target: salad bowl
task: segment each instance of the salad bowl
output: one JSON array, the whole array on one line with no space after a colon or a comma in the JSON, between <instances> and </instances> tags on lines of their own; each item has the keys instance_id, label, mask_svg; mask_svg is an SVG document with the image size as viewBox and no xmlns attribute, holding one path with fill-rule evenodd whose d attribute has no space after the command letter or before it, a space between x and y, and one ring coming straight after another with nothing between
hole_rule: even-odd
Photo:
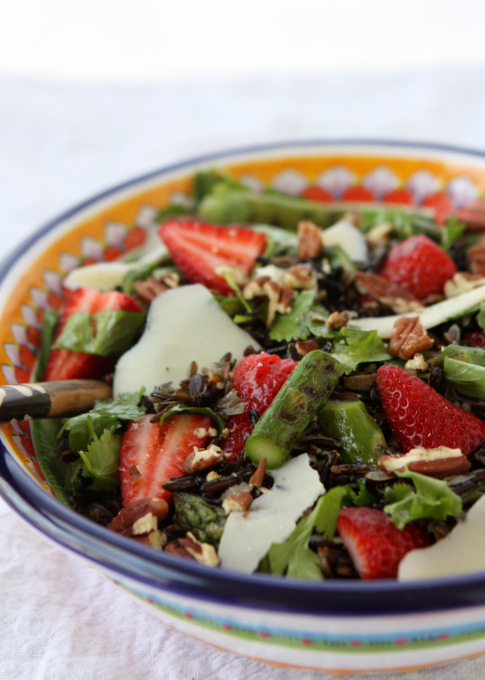
<instances>
[{"instance_id":1,"label":"salad bowl","mask_svg":"<svg viewBox=\"0 0 485 680\"><path fill-rule=\"evenodd\" d=\"M305 581L260 573L243 574L227 569L210 567L153 549L99 525L73 511L58 499L55 486L39 465L29 420L13 421L2 426L0 461L0 494L23 519L55 543L101 571L116 584L177 629L218 648L277 665L322 670L335 674L413 670L485 654L485 572L407 582L344 580ZM436 145L346 140L273 145L238 150L186 161L148 174L92 198L40 229L5 262L0 271L0 368L4 385L32 383L41 345L42 324L47 310L61 308L66 292L63 279L77 267L120 258L138 245L161 211L187 205L191 199L194 173L218 167L257 192L265 186L285 195L352 205L366 202L416 206L425 211L459 211L472 204L479 205L485 194L485 153Z\"/></svg>"}]
</instances>

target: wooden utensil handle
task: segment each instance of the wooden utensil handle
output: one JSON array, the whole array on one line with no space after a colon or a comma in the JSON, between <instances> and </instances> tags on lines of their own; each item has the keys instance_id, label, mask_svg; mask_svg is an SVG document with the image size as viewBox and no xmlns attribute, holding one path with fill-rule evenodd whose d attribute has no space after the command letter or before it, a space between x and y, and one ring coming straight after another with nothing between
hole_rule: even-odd
<instances>
[{"instance_id":1,"label":"wooden utensil handle","mask_svg":"<svg viewBox=\"0 0 485 680\"><path fill-rule=\"evenodd\" d=\"M8 422L13 419L20 420L28 420L36 418L55 417L65 417L77 414L90 409L96 400L108 399L112 396L112 387L102 381L94 380L67 380L63 381L42 382L0 386L0 422Z\"/></svg>"}]
</instances>

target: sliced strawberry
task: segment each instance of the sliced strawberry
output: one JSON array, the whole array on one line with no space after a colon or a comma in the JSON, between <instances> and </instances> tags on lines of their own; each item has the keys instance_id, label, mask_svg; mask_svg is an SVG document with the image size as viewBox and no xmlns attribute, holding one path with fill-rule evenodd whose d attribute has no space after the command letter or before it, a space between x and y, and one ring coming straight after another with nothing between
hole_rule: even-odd
<instances>
[{"instance_id":1,"label":"sliced strawberry","mask_svg":"<svg viewBox=\"0 0 485 680\"><path fill-rule=\"evenodd\" d=\"M433 208L435 212L435 220L440 224L444 224L453 211L453 201L446 193L438 192L431 195L424 199L422 203L423 207Z\"/></svg>"},{"instance_id":2,"label":"sliced strawberry","mask_svg":"<svg viewBox=\"0 0 485 680\"><path fill-rule=\"evenodd\" d=\"M365 507L354 507L341 509L337 522L337 529L344 544L352 559L355 568L361 577L366 580L377 579L389 579L397 577L399 564L403 557L411 550L425 547L430 544L430 535L419 526L410 524L401 530L394 525L388 515L381 510Z\"/></svg>"},{"instance_id":3,"label":"sliced strawberry","mask_svg":"<svg viewBox=\"0 0 485 680\"><path fill-rule=\"evenodd\" d=\"M421 300L433 294L442 294L444 285L457 271L457 267L451 258L435 243L423 234L409 237L391 248L380 274L388 280L408 290L417 298Z\"/></svg>"},{"instance_id":4,"label":"sliced strawberry","mask_svg":"<svg viewBox=\"0 0 485 680\"><path fill-rule=\"evenodd\" d=\"M254 411L259 417L266 411L296 365L296 362L291 359L282 359L278 356L263 353L246 356L236 365L233 376L233 383L239 397L245 404L244 413L230 417L227 426L230 432L223 446L223 450L230 455L230 460L235 462L243 453L246 440L249 436L254 426L250 416L250 411Z\"/></svg>"},{"instance_id":5,"label":"sliced strawberry","mask_svg":"<svg viewBox=\"0 0 485 680\"><path fill-rule=\"evenodd\" d=\"M183 462L195 447L204 448L210 438L208 431L211 425L211 419L207 416L188 414L176 414L167 419L163 424L150 422L152 416L148 415L138 422L131 422L123 436L120 448L120 474L122 499L125 506L132 500L144 498L161 498L169 502L173 495L163 488L163 484L173 477L183 474Z\"/></svg>"},{"instance_id":6,"label":"sliced strawberry","mask_svg":"<svg viewBox=\"0 0 485 680\"><path fill-rule=\"evenodd\" d=\"M97 379L112 368L115 360L110 357L102 357L97 355L75 352L65 349L53 349L50 354L48 364L44 373L43 379L47 381L52 380L64 380L81 378L88 379ZM66 303L56 334L55 339L59 337L69 317L78 312L87 312L91 314L106 310L123 310L142 313L143 309L136 300L129 295L115 291L102 293L96 289L88 288L79 288L71 294Z\"/></svg>"},{"instance_id":7,"label":"sliced strawberry","mask_svg":"<svg viewBox=\"0 0 485 680\"><path fill-rule=\"evenodd\" d=\"M482 331L474 331L469 333L464 336L463 341L477 347L485 348L485 333Z\"/></svg>"},{"instance_id":8,"label":"sliced strawberry","mask_svg":"<svg viewBox=\"0 0 485 680\"><path fill-rule=\"evenodd\" d=\"M177 266L190 282L203 284L213 291L225 295L231 295L233 291L222 276L216 273L217 268L223 266L240 269L247 276L254 267L256 258L263 253L266 245L266 236L247 228L218 226L203 222L191 220L173 219L162 224L159 228L159 233Z\"/></svg>"},{"instance_id":9,"label":"sliced strawberry","mask_svg":"<svg viewBox=\"0 0 485 680\"><path fill-rule=\"evenodd\" d=\"M378 368L376 383L388 423L401 450L406 452L415 447L422 446L428 449L444 446L458 448L467 456L485 441L485 422L451 403L419 378L396 366L389 365Z\"/></svg>"}]
</instances>

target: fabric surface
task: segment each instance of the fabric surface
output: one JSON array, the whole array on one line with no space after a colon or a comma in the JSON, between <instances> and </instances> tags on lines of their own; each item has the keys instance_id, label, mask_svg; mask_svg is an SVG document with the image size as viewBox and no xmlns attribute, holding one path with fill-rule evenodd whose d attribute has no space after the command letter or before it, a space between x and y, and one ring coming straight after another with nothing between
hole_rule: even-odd
<instances>
[{"instance_id":1,"label":"fabric surface","mask_svg":"<svg viewBox=\"0 0 485 680\"><path fill-rule=\"evenodd\" d=\"M362 77L346 73L320 78L265 79L232 81L202 80L133 87L73 85L6 79L0 81L0 225L4 255L36 228L70 206L111 185L163 165L199 154L244 145L278 140L347 137L388 138L449 143L485 149L485 90L476 86L485 80L485 66L467 69L449 68ZM0 501L0 680L192 680L325 680L326 674L275 668L210 648L167 627L90 566L46 540ZM485 658L416 673L417 680L476 680L485 676ZM409 676L394 673L380 676L386 680L400 680Z\"/></svg>"}]
</instances>

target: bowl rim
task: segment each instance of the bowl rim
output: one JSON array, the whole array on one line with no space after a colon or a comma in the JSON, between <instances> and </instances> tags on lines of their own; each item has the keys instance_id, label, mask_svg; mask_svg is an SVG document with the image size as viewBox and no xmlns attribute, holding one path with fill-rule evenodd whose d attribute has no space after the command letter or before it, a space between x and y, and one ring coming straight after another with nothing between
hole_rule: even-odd
<instances>
[{"instance_id":1,"label":"bowl rim","mask_svg":"<svg viewBox=\"0 0 485 680\"><path fill-rule=\"evenodd\" d=\"M326 580L319 582L297 580L263 574L246 574L218 568L216 579L213 568L160 552L111 531L76 513L34 482L20 466L3 442L0 442L0 496L26 521L52 540L105 569L150 588L170 588L170 592L209 602L216 602L253 608L281 610L314 614L328 614L344 616L412 613L435 611L485 604L485 572L412 582L384 581ZM457 154L485 161L485 151L444 144L382 139L338 138L280 142L240 147L194 157L156 169L106 189L83 201L52 219L30 235L0 263L0 286L18 259L58 225L102 201L137 185L203 164L235 157L263 156L272 152L295 152L299 149L327 151L339 147L355 147L359 152L365 148L430 152Z\"/></svg>"}]
</instances>

